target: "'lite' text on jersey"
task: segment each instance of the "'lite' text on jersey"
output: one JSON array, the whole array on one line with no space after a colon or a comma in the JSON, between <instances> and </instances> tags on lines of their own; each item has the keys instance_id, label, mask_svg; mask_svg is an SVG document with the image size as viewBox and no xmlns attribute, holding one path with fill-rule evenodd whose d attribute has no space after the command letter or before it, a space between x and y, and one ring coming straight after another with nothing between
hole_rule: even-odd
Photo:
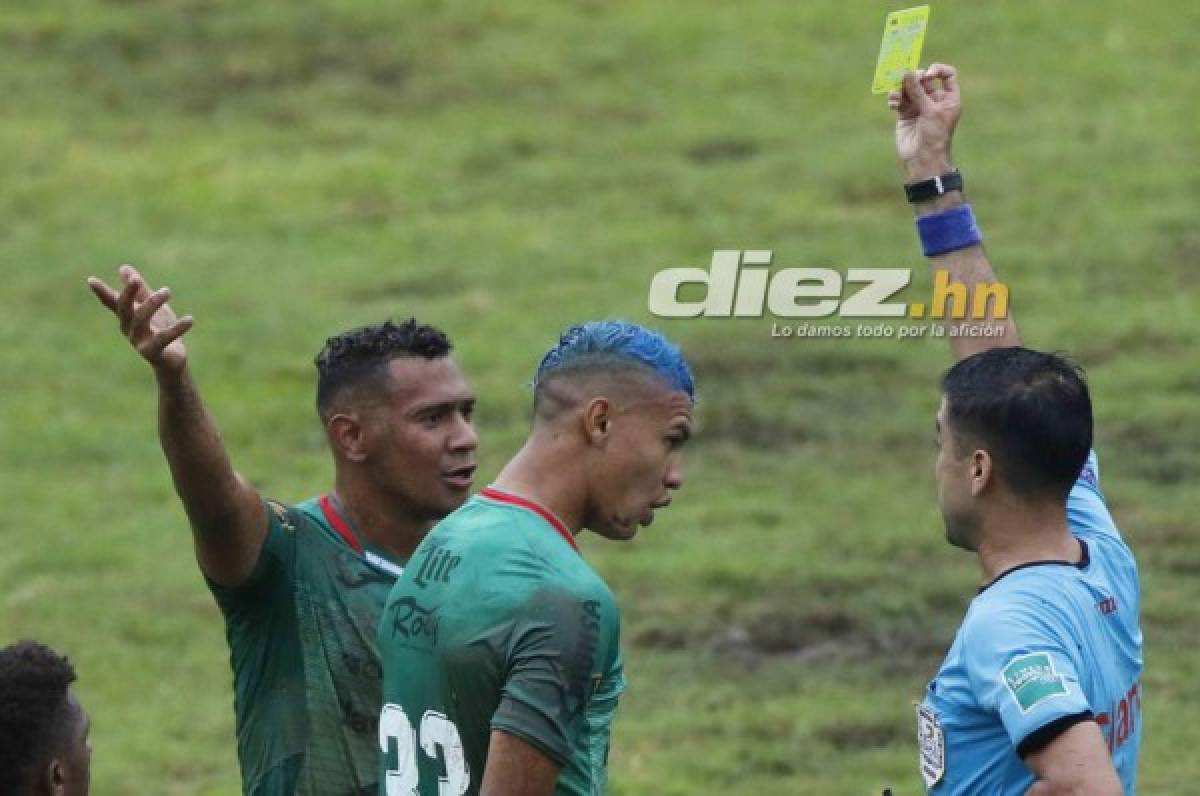
<instances>
[{"instance_id":1,"label":"'lite' text on jersey","mask_svg":"<svg viewBox=\"0 0 1200 796\"><path fill-rule=\"evenodd\" d=\"M555 792L561 796L588 796L604 793L610 726L624 684L619 647L619 618L612 592L579 554L569 530L544 508L494 489L486 489L436 526L419 546L388 599L380 625L379 646L384 661L384 702L378 731L382 758L379 793L389 796L418 793L424 796L478 794L481 785L492 730L507 732L533 746L562 767Z\"/></svg>"}]
</instances>

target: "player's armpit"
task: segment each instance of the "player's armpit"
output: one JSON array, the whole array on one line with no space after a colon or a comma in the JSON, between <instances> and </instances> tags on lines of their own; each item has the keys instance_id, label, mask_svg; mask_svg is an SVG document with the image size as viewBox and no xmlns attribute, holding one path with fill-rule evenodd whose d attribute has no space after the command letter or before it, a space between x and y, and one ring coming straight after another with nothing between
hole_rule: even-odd
<instances>
[{"instance_id":1,"label":"player's armpit","mask_svg":"<svg viewBox=\"0 0 1200 796\"><path fill-rule=\"evenodd\" d=\"M1039 779L1027 792L1025 796L1122 796L1123 789L1112 763L1105 740L1098 725L1093 721L1082 721L1071 726L1041 748L1028 754L1024 761Z\"/></svg>"},{"instance_id":2,"label":"player's armpit","mask_svg":"<svg viewBox=\"0 0 1200 796\"><path fill-rule=\"evenodd\" d=\"M486 767L480 792L481 796L552 796L560 771L560 766L544 753L531 744L504 731L495 730L491 733Z\"/></svg>"}]
</instances>

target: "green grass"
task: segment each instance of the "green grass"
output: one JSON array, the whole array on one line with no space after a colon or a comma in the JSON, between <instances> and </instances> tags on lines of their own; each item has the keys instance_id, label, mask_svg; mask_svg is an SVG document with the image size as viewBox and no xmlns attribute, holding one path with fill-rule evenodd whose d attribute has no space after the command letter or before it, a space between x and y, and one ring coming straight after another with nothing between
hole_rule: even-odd
<instances>
[{"instance_id":1,"label":"green grass","mask_svg":"<svg viewBox=\"0 0 1200 796\"><path fill-rule=\"evenodd\" d=\"M152 381L82 283L132 260L198 319L188 339L195 371L240 468L271 496L297 500L328 488L331 469L313 415L311 357L328 334L352 324L410 312L446 327L481 397L482 480L492 476L525 432L530 370L559 327L581 318L617 315L643 320L651 274L666 266L706 265L714 248L772 248L777 266L913 266L919 275L908 297L921 301L929 287L899 192L888 113L868 86L886 5L876 2L750 3L519 2L485 9L440 2L10 1L1 19L0 253L8 302L0 328L0 502L0 641L33 635L69 652L80 668L80 692L94 719L96 793L230 794L238 790L229 675L220 619L194 566L185 523L156 445ZM630 688L616 726L612 787L617 794L918 792L911 706L949 641L976 582L975 562L945 546L933 499L931 431L938 373L948 360L941 341L772 341L769 320L661 322L692 353L703 399L684 493L654 527L624 547L588 540L585 552L612 584L623 607ZM1195 8L1190 2L1035 4L1008 1L935 3L925 57L961 67L967 107L955 152L1028 343L1074 351L1091 372L1106 492L1142 566L1147 660L1142 791L1182 795L1200 776L1195 606L1200 599L1193 521L1200 509L1200 382L1196 375L1200 112L1193 101Z\"/></svg>"}]
</instances>

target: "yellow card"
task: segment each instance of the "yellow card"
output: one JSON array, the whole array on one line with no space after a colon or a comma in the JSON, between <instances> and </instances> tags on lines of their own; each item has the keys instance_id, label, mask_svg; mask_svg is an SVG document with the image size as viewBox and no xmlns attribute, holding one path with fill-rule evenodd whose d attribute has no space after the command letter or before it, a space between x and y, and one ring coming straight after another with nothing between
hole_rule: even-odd
<instances>
[{"instance_id":1,"label":"yellow card","mask_svg":"<svg viewBox=\"0 0 1200 796\"><path fill-rule=\"evenodd\" d=\"M887 16L872 88L872 93L879 94L897 90L902 86L904 72L917 70L930 12L928 4L913 8L892 12Z\"/></svg>"}]
</instances>

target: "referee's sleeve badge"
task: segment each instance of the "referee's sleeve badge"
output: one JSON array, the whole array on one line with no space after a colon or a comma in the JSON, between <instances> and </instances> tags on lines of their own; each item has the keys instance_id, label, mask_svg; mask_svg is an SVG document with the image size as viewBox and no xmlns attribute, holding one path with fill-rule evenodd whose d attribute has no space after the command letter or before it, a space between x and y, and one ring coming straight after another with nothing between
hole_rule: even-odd
<instances>
[{"instance_id":1,"label":"referee's sleeve badge","mask_svg":"<svg viewBox=\"0 0 1200 796\"><path fill-rule=\"evenodd\" d=\"M920 770L926 789L931 789L942 780L945 773L945 740L943 730L937 714L925 704L916 704L917 729Z\"/></svg>"},{"instance_id":2,"label":"referee's sleeve badge","mask_svg":"<svg viewBox=\"0 0 1200 796\"><path fill-rule=\"evenodd\" d=\"M1003 670L1003 679L1011 695L1023 713L1027 713L1044 700L1068 694L1068 688L1063 677L1056 669L1050 654L1043 652L1015 656Z\"/></svg>"}]
</instances>

